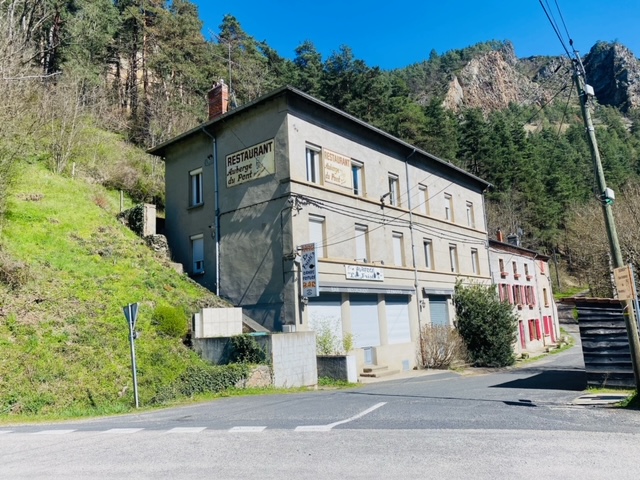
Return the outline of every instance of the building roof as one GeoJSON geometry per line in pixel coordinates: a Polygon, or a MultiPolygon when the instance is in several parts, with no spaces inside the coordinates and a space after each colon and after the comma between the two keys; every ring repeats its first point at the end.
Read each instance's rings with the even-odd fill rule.
{"type": "Polygon", "coordinates": [[[528,249],[508,243],[501,242],[496,240],[489,239],[489,247],[493,248],[507,252],[531,258],[542,260],[547,262],[551,259],[549,256],[541,254],[533,250],[528,249]]]}
{"type": "Polygon", "coordinates": [[[351,115],[290,86],[285,86],[272,91],[250,102],[202,124],[169,140],[149,149],[148,153],[162,157],[171,145],[185,140],[203,131],[212,129],[216,124],[236,115],[240,115],[251,108],[283,95],[290,95],[304,100],[317,107],[333,112],[348,121],[359,125],[389,140],[408,151],[407,156],[418,153],[432,160],[453,173],[461,174],[469,180],[480,185],[484,189],[492,186],[490,183],[449,162],[416,147],[351,115]]]}

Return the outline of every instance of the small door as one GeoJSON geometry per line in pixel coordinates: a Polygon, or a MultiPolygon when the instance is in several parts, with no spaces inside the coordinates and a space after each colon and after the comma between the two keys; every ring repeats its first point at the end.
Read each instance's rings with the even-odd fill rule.
{"type": "Polygon", "coordinates": [[[363,348],[364,354],[364,361],[365,365],[373,365],[375,364],[374,353],[374,349],[371,347],[365,347],[367,348],[363,348]]]}

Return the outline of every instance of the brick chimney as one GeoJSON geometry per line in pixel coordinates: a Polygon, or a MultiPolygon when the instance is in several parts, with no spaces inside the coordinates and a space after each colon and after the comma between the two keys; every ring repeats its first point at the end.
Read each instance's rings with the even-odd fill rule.
{"type": "Polygon", "coordinates": [[[498,242],[500,242],[504,243],[504,236],[501,230],[499,228],[496,232],[496,238],[498,242]]]}
{"type": "Polygon", "coordinates": [[[207,95],[208,99],[208,115],[209,121],[224,114],[228,111],[229,101],[229,89],[222,79],[214,85],[207,95]]]}

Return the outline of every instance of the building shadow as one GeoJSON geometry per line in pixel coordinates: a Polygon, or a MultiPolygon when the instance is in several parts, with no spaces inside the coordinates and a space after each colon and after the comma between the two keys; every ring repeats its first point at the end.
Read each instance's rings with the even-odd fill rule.
{"type": "MultiPolygon", "coordinates": [[[[546,369],[544,370],[539,370],[538,373],[526,378],[519,379],[491,386],[490,388],[510,388],[546,390],[584,391],[587,387],[587,381],[586,372],[582,369],[546,369]]],[[[527,369],[527,372],[535,372],[535,369],[527,369]]],[[[523,369],[522,373],[526,373],[523,369]]]]}

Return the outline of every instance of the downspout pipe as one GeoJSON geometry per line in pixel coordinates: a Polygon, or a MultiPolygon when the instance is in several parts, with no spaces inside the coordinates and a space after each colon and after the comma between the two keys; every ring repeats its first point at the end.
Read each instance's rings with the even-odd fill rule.
{"type": "Polygon", "coordinates": [[[408,163],[410,158],[416,153],[415,147],[412,152],[405,158],[405,171],[406,183],[407,203],[409,211],[409,226],[411,243],[412,261],[414,276],[414,285],[416,297],[417,315],[419,332],[418,333],[420,339],[421,337],[420,316],[421,310],[418,285],[419,287],[415,247],[414,234],[413,217],[411,196],[410,192],[409,173],[408,163]]]}
{"type": "Polygon", "coordinates": [[[220,241],[221,237],[220,230],[220,217],[219,194],[218,156],[217,151],[217,143],[216,138],[212,135],[203,127],[201,127],[202,132],[206,134],[211,139],[212,143],[213,167],[214,171],[214,190],[215,212],[215,260],[216,264],[215,271],[215,293],[218,297],[220,294],[220,241]]]}

